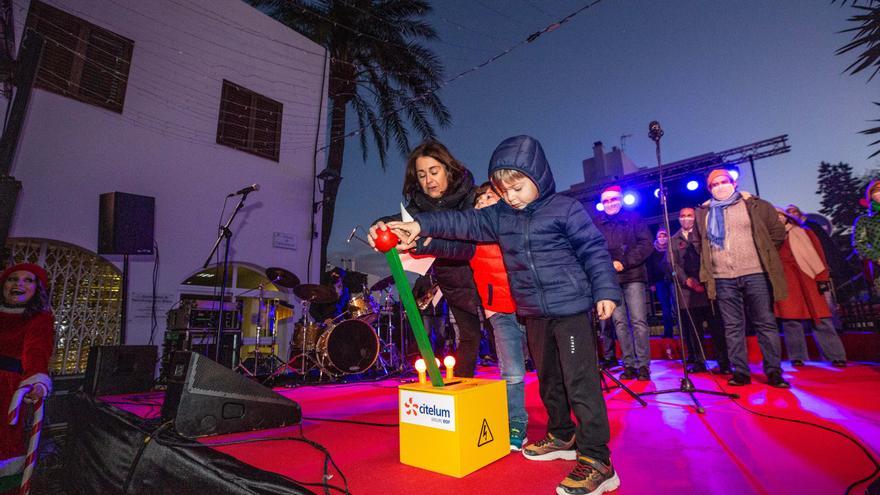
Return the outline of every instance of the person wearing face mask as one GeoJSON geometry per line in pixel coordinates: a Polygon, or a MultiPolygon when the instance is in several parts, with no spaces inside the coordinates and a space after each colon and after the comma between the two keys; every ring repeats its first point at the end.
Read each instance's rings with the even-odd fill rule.
{"type": "Polygon", "coordinates": [[[649,282],[661,307],[664,330],[663,338],[673,338],[674,319],[673,315],[674,309],[673,291],[670,283],[671,275],[666,260],[669,237],[665,228],[660,227],[653,243],[654,248],[646,263],[648,274],[649,282]]]}
{"type": "MultiPolygon", "coordinates": [[[[0,302],[0,403],[6,411],[17,398],[16,391],[25,387],[29,390],[23,398],[31,401],[46,397],[51,390],[51,381],[48,375],[48,365],[54,346],[54,317],[51,310],[48,292],[48,276],[42,268],[34,264],[22,263],[7,268],[0,275],[3,286],[3,298],[0,302]]],[[[8,420],[0,421],[0,493],[18,493],[22,472],[26,463],[26,446],[24,442],[24,419],[20,416],[14,425],[10,425],[8,420]]]]}
{"type": "MultiPolygon", "coordinates": [[[[469,261],[474,255],[476,244],[472,242],[441,239],[420,238],[411,252],[417,255],[431,255],[437,257],[433,264],[435,280],[446,299],[448,308],[459,332],[456,354],[456,375],[464,377],[474,377],[481,336],[480,302],[469,261]]],[[[407,211],[411,214],[440,211],[460,211],[473,209],[477,189],[471,172],[450,153],[446,146],[436,141],[428,141],[416,147],[409,155],[406,166],[403,191],[407,211]]],[[[381,218],[370,229],[370,239],[374,238],[378,229],[385,229],[385,222],[402,219],[400,214],[381,218]]]]}
{"type": "MultiPolygon", "coordinates": [[[[624,296],[624,303],[616,308],[611,318],[617,339],[620,344],[625,368],[620,377],[626,379],[650,380],[650,333],[647,322],[647,305],[646,292],[647,276],[646,261],[653,251],[653,237],[647,226],[635,212],[622,212],[622,189],[618,186],[610,186],[603,191],[600,198],[604,208],[602,213],[597,216],[596,225],[605,238],[624,296]]],[[[603,349],[606,361],[613,357],[613,344],[608,337],[609,324],[606,320],[603,333],[603,349]]]]}
{"type": "Polygon", "coordinates": [[[863,263],[863,269],[869,290],[873,297],[877,290],[875,285],[878,274],[876,265],[880,257],[880,215],[876,214],[880,211],[880,180],[873,179],[866,188],[865,201],[868,209],[867,213],[857,217],[853,225],[852,245],[859,255],[863,263]]]}
{"type": "Polygon", "coordinates": [[[800,227],[798,220],[790,216],[783,209],[777,208],[778,220],[785,227],[786,235],[785,241],[779,249],[788,288],[788,298],[775,302],[775,315],[781,319],[788,356],[793,366],[803,366],[808,357],[803,325],[803,320],[811,320],[814,328],[813,335],[823,355],[836,367],[846,367],[845,351],[839,336],[831,323],[831,312],[821,292],[822,287],[826,290],[829,282],[829,271],[820,242],[815,234],[810,230],[800,227]]]}
{"type": "Polygon", "coordinates": [[[775,206],[747,192],[737,190],[737,184],[727,169],[714,169],[708,176],[707,184],[712,198],[696,209],[696,222],[702,249],[701,257],[700,280],[705,284],[708,298],[717,301],[725,331],[729,359],[734,368],[734,375],[727,383],[732,386],[741,386],[751,383],[745,336],[746,312],[757,335],[768,385],[778,388],[790,388],[790,384],[782,377],[780,336],[773,310],[773,302],[787,298],[787,286],[778,248],[785,241],[785,230],[777,218],[775,206]]]}
{"type": "Polygon", "coordinates": [[[680,229],[672,236],[667,254],[671,259],[675,269],[675,275],[680,288],[679,301],[681,312],[679,319],[687,350],[688,373],[698,373],[707,371],[704,353],[698,345],[702,338],[704,325],[710,329],[720,374],[730,374],[730,367],[724,333],[707,296],[705,286],[699,281],[700,273],[700,258],[701,246],[699,233],[695,231],[695,208],[686,207],[681,209],[679,215],[680,229]]]}

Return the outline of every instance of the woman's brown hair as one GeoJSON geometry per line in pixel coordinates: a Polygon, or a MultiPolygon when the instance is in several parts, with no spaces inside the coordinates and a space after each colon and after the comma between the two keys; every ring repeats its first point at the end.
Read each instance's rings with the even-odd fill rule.
{"type": "Polygon", "coordinates": [[[431,157],[444,165],[448,176],[448,186],[446,192],[450,192],[456,188],[467,170],[465,166],[455,158],[443,144],[437,141],[426,141],[412,150],[407,160],[406,168],[403,187],[403,196],[408,201],[413,198],[415,194],[421,191],[416,170],[416,160],[421,157],[431,157]]]}

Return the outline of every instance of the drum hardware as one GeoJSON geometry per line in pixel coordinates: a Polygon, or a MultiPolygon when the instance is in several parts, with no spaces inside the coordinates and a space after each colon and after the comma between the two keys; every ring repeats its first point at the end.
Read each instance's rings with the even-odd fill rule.
{"type": "Polygon", "coordinates": [[[339,296],[333,288],[327,286],[314,284],[301,284],[292,289],[295,295],[305,302],[306,301],[311,304],[316,303],[322,304],[335,302],[339,296]]]}
{"type": "Polygon", "coordinates": [[[283,288],[292,289],[300,285],[300,281],[298,277],[291,272],[282,268],[276,267],[270,267],[265,270],[265,275],[270,281],[272,283],[283,288]]]}
{"type": "Polygon", "coordinates": [[[349,319],[327,328],[318,340],[316,347],[317,363],[321,370],[334,377],[365,372],[375,364],[379,355],[380,345],[378,337],[371,326],[361,320],[349,319]]]}
{"type": "MultiPolygon", "coordinates": [[[[256,341],[253,352],[253,370],[249,370],[245,365],[246,357],[235,367],[233,371],[237,371],[241,370],[246,376],[256,377],[258,369],[258,364],[260,360],[260,344],[263,328],[264,314],[266,315],[267,325],[268,327],[268,315],[269,311],[264,298],[264,286],[261,282],[258,286],[259,291],[257,316],[256,335],[256,341]]],[[[270,354],[274,355],[274,347],[275,343],[274,334],[274,327],[271,332],[271,340],[272,350],[270,354]]]]}
{"type": "Polygon", "coordinates": [[[351,297],[348,303],[347,312],[353,318],[363,321],[369,325],[374,324],[378,317],[378,305],[364,284],[362,293],[351,297]]]}

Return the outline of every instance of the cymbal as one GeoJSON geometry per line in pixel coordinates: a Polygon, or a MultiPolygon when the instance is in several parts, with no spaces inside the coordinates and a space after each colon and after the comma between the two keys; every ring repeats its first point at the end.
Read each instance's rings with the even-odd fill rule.
{"type": "Polygon", "coordinates": [[[301,299],[306,300],[312,303],[331,303],[337,300],[338,296],[333,288],[324,285],[308,284],[301,284],[293,288],[294,294],[301,299]]]}
{"type": "Polygon", "coordinates": [[[393,276],[389,276],[382,279],[369,288],[370,291],[380,291],[386,289],[394,283],[393,276]]]}
{"type": "Polygon", "coordinates": [[[271,267],[266,269],[265,274],[273,284],[286,288],[294,288],[300,284],[299,278],[291,272],[285,269],[278,267],[271,267]]]}

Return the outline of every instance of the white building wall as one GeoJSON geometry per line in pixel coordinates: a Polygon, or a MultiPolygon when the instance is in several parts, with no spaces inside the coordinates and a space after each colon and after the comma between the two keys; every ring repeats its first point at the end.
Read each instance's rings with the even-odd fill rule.
{"type": "MultiPolygon", "coordinates": [[[[310,240],[313,175],[325,167],[325,155],[314,151],[325,144],[326,59],[323,48],[239,0],[47,0],[49,4],[135,41],[123,113],[119,114],[35,88],[11,174],[23,183],[10,237],[51,237],[97,251],[98,229],[98,198],[101,193],[117,191],[156,197],[155,238],[160,248],[161,260],[157,293],[177,297],[180,282],[202,266],[215,239],[224,196],[254,182],[260,185],[231,227],[235,234],[229,260],[286,268],[304,280],[317,281],[320,240],[310,240]],[[215,144],[223,78],[283,103],[280,163],[215,144]],[[297,250],[272,247],[273,231],[294,235],[297,250]],[[310,241],[315,245],[310,265],[308,259],[310,241]]],[[[130,256],[130,294],[150,294],[153,256],[130,256]]],[[[129,307],[126,344],[144,343],[149,339],[150,319],[137,316],[138,308],[129,307]]],[[[22,39],[28,1],[14,1],[17,42],[22,39]]],[[[122,256],[106,256],[121,268],[122,256]]],[[[164,331],[164,314],[159,314],[159,332],[164,331]]],[[[238,201],[230,198],[226,215],[238,201]]]]}

